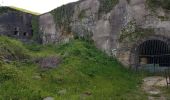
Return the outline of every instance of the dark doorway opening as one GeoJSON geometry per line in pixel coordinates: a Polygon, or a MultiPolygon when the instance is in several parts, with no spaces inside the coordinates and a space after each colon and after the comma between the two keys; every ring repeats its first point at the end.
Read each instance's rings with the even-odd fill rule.
{"type": "Polygon", "coordinates": [[[139,64],[142,65],[150,65],[162,67],[170,67],[170,49],[169,45],[165,42],[160,40],[148,40],[144,42],[140,45],[138,51],[139,49],[138,53],[139,57],[139,64]]]}
{"type": "Polygon", "coordinates": [[[27,36],[27,32],[25,32],[24,31],[23,36],[27,36]]]}
{"type": "Polygon", "coordinates": [[[15,28],[14,31],[14,35],[17,36],[19,35],[19,28],[15,28]]]}
{"type": "Polygon", "coordinates": [[[19,32],[18,31],[14,31],[14,35],[18,35],[19,32]]]}

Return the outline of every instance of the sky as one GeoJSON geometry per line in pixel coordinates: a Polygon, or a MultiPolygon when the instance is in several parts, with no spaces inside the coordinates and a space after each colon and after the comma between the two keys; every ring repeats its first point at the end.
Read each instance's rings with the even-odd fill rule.
{"type": "Polygon", "coordinates": [[[36,12],[41,14],[52,10],[53,9],[65,4],[72,2],[79,1],[77,0],[0,0],[0,4],[4,6],[13,6],[29,10],[35,12],[36,12]]]}

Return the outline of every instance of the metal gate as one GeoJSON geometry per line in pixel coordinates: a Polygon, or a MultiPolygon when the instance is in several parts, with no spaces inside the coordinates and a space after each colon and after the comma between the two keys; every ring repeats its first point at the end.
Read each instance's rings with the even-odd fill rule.
{"type": "Polygon", "coordinates": [[[168,44],[160,40],[150,40],[146,41],[139,46],[138,51],[138,62],[139,66],[137,66],[138,68],[149,71],[150,72],[160,72],[164,71],[170,67],[170,48],[168,44]]]}

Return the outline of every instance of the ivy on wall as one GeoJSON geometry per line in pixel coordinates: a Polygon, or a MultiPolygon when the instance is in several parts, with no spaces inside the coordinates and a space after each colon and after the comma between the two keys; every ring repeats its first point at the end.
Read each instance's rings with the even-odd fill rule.
{"type": "Polygon", "coordinates": [[[60,27],[61,29],[64,28],[62,29],[68,33],[71,32],[71,29],[69,25],[70,25],[72,16],[73,16],[74,10],[74,5],[72,2],[71,4],[65,5],[62,6],[56,9],[51,12],[53,15],[55,20],[56,26],[60,27]]]}
{"type": "Polygon", "coordinates": [[[39,32],[39,17],[37,16],[32,16],[32,21],[31,21],[33,33],[33,35],[32,39],[40,42],[41,40],[41,34],[39,32]]]}
{"type": "Polygon", "coordinates": [[[100,13],[106,13],[110,12],[113,8],[119,1],[120,0],[99,0],[100,2],[99,14],[100,13]]]}

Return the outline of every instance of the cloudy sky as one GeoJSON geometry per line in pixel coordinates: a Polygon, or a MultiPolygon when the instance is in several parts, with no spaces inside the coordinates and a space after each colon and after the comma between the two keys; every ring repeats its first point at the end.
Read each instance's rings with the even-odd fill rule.
{"type": "Polygon", "coordinates": [[[65,4],[72,2],[79,1],[77,0],[0,0],[0,4],[6,6],[15,6],[17,7],[26,9],[32,11],[40,13],[44,13],[49,11],[62,5],[65,4]]]}

